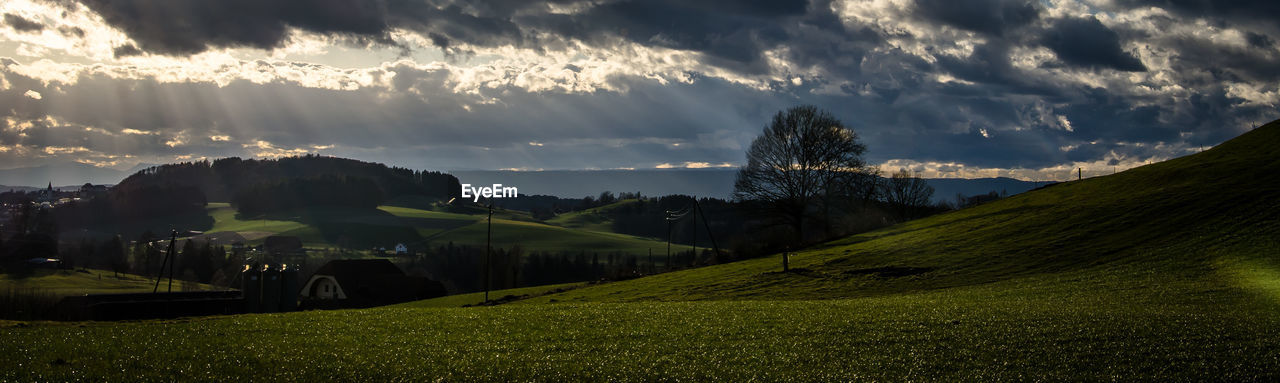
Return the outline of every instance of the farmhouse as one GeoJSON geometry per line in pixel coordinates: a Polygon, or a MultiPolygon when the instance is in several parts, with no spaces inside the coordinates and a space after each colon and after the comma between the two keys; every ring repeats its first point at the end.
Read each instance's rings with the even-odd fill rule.
{"type": "Polygon", "coordinates": [[[369,307],[437,297],[447,294],[442,283],[422,277],[408,276],[391,262],[385,259],[350,259],[330,261],[316,271],[303,287],[299,295],[305,308],[338,308],[369,307]]]}

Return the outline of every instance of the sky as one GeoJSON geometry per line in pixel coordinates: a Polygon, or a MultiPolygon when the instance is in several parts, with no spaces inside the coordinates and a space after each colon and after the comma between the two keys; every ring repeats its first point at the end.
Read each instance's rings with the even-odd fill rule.
{"type": "Polygon", "coordinates": [[[732,167],[745,163],[745,150],[775,112],[808,103],[829,111],[856,132],[868,149],[865,160],[886,170],[909,169],[928,177],[1012,177],[1027,180],[1065,180],[1082,166],[1087,173],[1108,173],[1204,150],[1280,116],[1280,1],[1141,0],[959,1],[942,0],[802,1],[657,0],[450,1],[438,0],[6,0],[0,4],[0,169],[77,162],[111,168],[225,157],[273,157],[315,153],[431,170],[506,169],[628,169],[732,167]]]}

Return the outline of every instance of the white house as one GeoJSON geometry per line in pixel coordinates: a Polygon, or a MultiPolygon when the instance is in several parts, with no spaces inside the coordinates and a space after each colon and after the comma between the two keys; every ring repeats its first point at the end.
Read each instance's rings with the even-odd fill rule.
{"type": "Polygon", "coordinates": [[[324,275],[317,275],[312,277],[302,291],[304,297],[323,299],[346,299],[347,297],[340,285],[334,276],[324,275]]]}
{"type": "Polygon", "coordinates": [[[408,253],[408,250],[406,246],[402,243],[397,243],[395,247],[395,253],[398,255],[403,255],[408,253]]]}

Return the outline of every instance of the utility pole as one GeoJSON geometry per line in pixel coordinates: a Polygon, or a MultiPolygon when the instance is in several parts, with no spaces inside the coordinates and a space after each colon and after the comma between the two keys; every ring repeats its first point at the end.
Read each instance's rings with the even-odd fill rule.
{"type": "Polygon", "coordinates": [[[1078,168],[1078,181],[1081,180],[1082,180],[1082,167],[1080,168],[1078,168]]]}
{"type": "Polygon", "coordinates": [[[156,283],[153,289],[153,293],[158,292],[158,286],[163,277],[166,263],[170,266],[169,286],[168,289],[170,293],[172,290],[173,264],[177,260],[171,260],[174,256],[174,248],[176,241],[176,229],[171,231],[171,239],[167,248],[165,257],[162,261],[159,270],[156,283]]]}
{"type": "Polygon", "coordinates": [[[701,209],[700,204],[695,199],[695,204],[696,214],[702,215],[704,226],[713,245],[717,258],[721,258],[720,250],[709,225],[709,221],[705,215],[705,212],[701,209]]]}
{"type": "MultiPolygon", "coordinates": [[[[693,254],[690,260],[690,267],[694,266],[698,257],[697,244],[697,216],[696,211],[693,215],[693,220],[692,224],[693,236],[691,244],[691,250],[693,254]]],[[[693,197],[695,210],[697,205],[697,197],[693,197]]]]}
{"type": "Polygon", "coordinates": [[[668,235],[666,257],[666,261],[664,265],[669,272],[671,269],[671,251],[670,246],[671,248],[672,226],[672,221],[667,220],[668,226],[668,235]]]}
{"type": "Polygon", "coordinates": [[[486,252],[484,266],[484,285],[485,291],[484,300],[485,304],[489,302],[490,278],[490,263],[492,223],[493,207],[493,202],[491,199],[488,208],[488,223],[486,245],[486,252]]]}

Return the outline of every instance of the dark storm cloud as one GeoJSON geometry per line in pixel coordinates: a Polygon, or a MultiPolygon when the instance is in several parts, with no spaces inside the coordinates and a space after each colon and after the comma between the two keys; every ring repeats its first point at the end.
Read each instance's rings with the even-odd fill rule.
{"type": "Polygon", "coordinates": [[[1280,15],[1280,3],[1272,0],[1234,0],[1230,1],[1208,0],[1121,0],[1116,3],[1128,8],[1143,7],[1157,7],[1175,12],[1183,16],[1196,17],[1213,17],[1231,19],[1241,19],[1256,20],[1271,23],[1275,22],[1277,15],[1280,15]]]}
{"type": "MultiPolygon", "coordinates": [[[[462,43],[487,47],[507,45],[542,49],[549,42],[532,37],[547,31],[556,37],[598,42],[618,36],[640,44],[703,52],[725,65],[746,71],[761,72],[761,52],[789,39],[781,21],[806,15],[808,1],[614,1],[592,6],[580,14],[551,14],[547,2],[503,1],[479,2],[455,2],[331,0],[230,0],[220,1],[186,0],[80,0],[84,4],[136,41],[142,51],[183,56],[215,47],[247,47],[270,49],[284,45],[290,27],[308,31],[354,37],[389,43],[387,31],[399,27],[420,33],[442,49],[462,43]]],[[[830,9],[814,8],[820,11],[830,18],[830,9]]]]}
{"type": "Polygon", "coordinates": [[[991,0],[969,1],[935,0],[916,0],[916,9],[919,15],[927,19],[958,28],[966,30],[994,35],[1004,35],[1007,31],[1022,27],[1038,19],[1041,11],[1037,3],[1023,0],[991,0]]]}
{"type": "Polygon", "coordinates": [[[65,36],[71,37],[84,38],[85,36],[85,32],[82,28],[78,27],[68,26],[62,26],[58,28],[59,32],[65,36]]]}
{"type": "Polygon", "coordinates": [[[108,23],[122,30],[144,50],[159,53],[180,55],[197,53],[212,47],[234,47],[241,46],[268,49],[279,47],[287,37],[288,26],[316,32],[375,36],[381,36],[387,27],[387,9],[384,1],[338,0],[224,0],[214,1],[192,0],[80,0],[83,4],[102,16],[108,23]]]}
{"type": "Polygon", "coordinates": [[[525,18],[520,21],[555,31],[562,36],[589,41],[594,40],[601,36],[621,36],[638,43],[677,49],[699,51],[745,71],[756,72],[761,71],[759,60],[762,51],[787,39],[788,34],[783,26],[783,20],[794,19],[805,14],[807,1],[744,2],[734,1],[678,1],[625,1],[602,4],[579,14],[567,15],[547,15],[534,18],[525,18]]]}
{"type": "Polygon", "coordinates": [[[1280,55],[1270,49],[1260,49],[1252,46],[1247,48],[1220,45],[1205,39],[1180,37],[1169,39],[1168,44],[1179,52],[1173,65],[1177,70],[1194,71],[1204,70],[1212,74],[1214,82],[1225,81],[1272,82],[1280,81],[1280,55]]]}
{"type": "Polygon", "coordinates": [[[1122,49],[1119,34],[1104,25],[1095,18],[1091,16],[1086,18],[1066,18],[1055,20],[1042,37],[1041,42],[1056,54],[1058,58],[1069,65],[1092,68],[1108,68],[1124,71],[1143,71],[1147,69],[1140,60],[1122,49]]]}
{"type": "Polygon", "coordinates": [[[126,44],[113,48],[113,56],[116,58],[141,55],[143,52],[132,44],[126,44]]]}
{"type": "Polygon", "coordinates": [[[44,25],[38,22],[24,18],[18,15],[6,13],[3,16],[4,23],[9,25],[16,30],[22,32],[38,32],[44,30],[44,25]]]}
{"type": "Polygon", "coordinates": [[[1246,38],[1247,42],[1253,47],[1258,48],[1270,48],[1275,43],[1272,39],[1266,35],[1252,32],[1246,32],[1246,38]]]}

